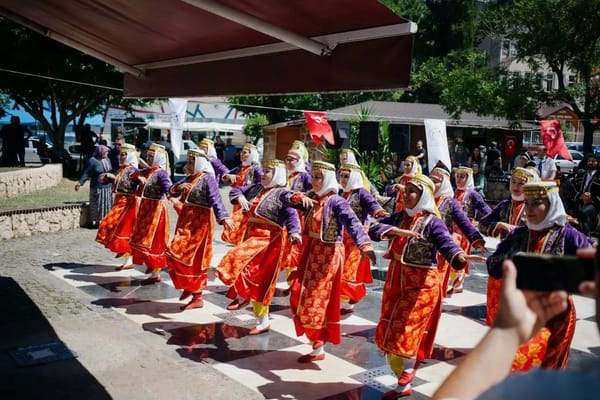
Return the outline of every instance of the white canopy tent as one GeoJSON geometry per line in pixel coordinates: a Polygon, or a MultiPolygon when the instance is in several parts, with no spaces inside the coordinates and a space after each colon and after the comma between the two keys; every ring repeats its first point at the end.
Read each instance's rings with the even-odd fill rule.
{"type": "MultiPolygon", "coordinates": [[[[216,122],[184,122],[182,127],[184,131],[209,132],[225,132],[242,133],[244,129],[244,124],[239,124],[216,122]]],[[[149,121],[145,128],[148,129],[162,129],[169,130],[173,129],[171,121],[149,121]]]]}

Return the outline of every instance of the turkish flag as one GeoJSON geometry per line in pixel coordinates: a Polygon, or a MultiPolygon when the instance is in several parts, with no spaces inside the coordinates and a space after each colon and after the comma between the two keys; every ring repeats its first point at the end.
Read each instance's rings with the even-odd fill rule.
{"type": "Polygon", "coordinates": [[[319,145],[322,144],[321,138],[323,138],[328,142],[333,145],[335,144],[334,136],[333,131],[330,125],[327,120],[325,112],[303,112],[306,120],[307,127],[313,141],[319,145]]]}
{"type": "Polygon", "coordinates": [[[565,144],[562,129],[558,120],[542,120],[539,121],[541,128],[541,135],[543,144],[546,146],[548,157],[553,158],[557,154],[561,155],[564,159],[572,161],[572,158],[565,144]]]}

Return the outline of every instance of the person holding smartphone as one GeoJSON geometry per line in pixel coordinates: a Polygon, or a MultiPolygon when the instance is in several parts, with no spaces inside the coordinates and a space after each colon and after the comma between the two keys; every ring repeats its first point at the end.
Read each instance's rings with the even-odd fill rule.
{"type": "MultiPolygon", "coordinates": [[[[595,359],[574,370],[563,371],[538,369],[525,374],[516,374],[508,377],[509,368],[512,362],[512,350],[516,350],[520,343],[527,341],[543,326],[553,319],[566,312],[569,306],[567,293],[563,291],[545,292],[521,291],[516,286],[517,272],[512,261],[506,260],[503,264],[503,285],[500,295],[500,305],[497,320],[478,345],[463,359],[433,395],[432,399],[513,399],[572,398],[590,400],[600,398],[600,359],[595,359]]],[[[580,293],[596,299],[596,324],[600,332],[600,263],[595,259],[595,281],[584,281],[579,286],[580,293]]],[[[594,258],[597,249],[582,249],[576,255],[581,258],[594,258]]]]}
{"type": "MultiPolygon", "coordinates": [[[[558,188],[554,182],[529,182],[523,186],[526,218],[526,226],[518,227],[511,231],[498,246],[495,253],[487,259],[487,269],[491,279],[502,279],[502,263],[505,258],[510,258],[518,252],[523,252],[553,255],[575,255],[577,249],[592,247],[592,244],[586,236],[568,224],[566,213],[559,195],[558,188]]],[[[550,321],[532,338],[520,347],[515,357],[512,371],[525,371],[537,366],[544,368],[564,368],[568,362],[570,344],[573,337],[575,324],[575,308],[570,297],[566,311],[550,321]]],[[[497,316],[500,293],[488,291],[487,298],[489,320],[493,323],[497,316]]]]}

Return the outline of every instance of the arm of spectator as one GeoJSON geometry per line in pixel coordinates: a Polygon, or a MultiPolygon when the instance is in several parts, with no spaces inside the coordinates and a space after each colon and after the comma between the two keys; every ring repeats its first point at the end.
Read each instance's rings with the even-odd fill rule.
{"type": "Polygon", "coordinates": [[[506,260],[503,265],[504,275],[504,281],[502,286],[498,316],[492,327],[477,346],[473,349],[442,384],[433,396],[432,399],[460,399],[475,398],[492,386],[508,376],[514,355],[520,344],[529,339],[548,320],[566,310],[567,306],[567,292],[524,292],[516,289],[516,269],[512,261],[506,260]]]}

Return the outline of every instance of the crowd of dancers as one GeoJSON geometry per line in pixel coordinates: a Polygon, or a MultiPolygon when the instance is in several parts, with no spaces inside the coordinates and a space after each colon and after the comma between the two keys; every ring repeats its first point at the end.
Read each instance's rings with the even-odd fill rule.
{"type": "MultiPolygon", "coordinates": [[[[222,238],[233,246],[216,265],[216,276],[228,287],[229,311],[250,305],[258,323],[248,335],[267,334],[270,329],[269,309],[281,271],[285,271],[294,326],[298,336],[306,335],[312,349],[297,359],[302,364],[325,359],[325,343],[341,343],[341,315],[352,313],[355,305],[366,296],[366,284],[372,282],[371,267],[376,261],[372,241],[389,241],[385,258],[389,260],[375,340],[398,379],[397,387],[383,395],[384,400],[411,395],[411,384],[421,361],[431,357],[444,296],[461,293],[470,262],[487,262],[489,275],[487,297],[487,324],[491,324],[496,317],[502,277],[501,261],[519,251],[559,255],[574,254],[577,248],[592,247],[588,238],[570,225],[555,183],[540,180],[537,168],[517,167],[511,173],[510,196],[491,209],[473,186],[473,170],[462,166],[451,171],[440,163],[426,176],[422,172],[417,158],[410,156],[403,161],[403,174],[385,187],[386,194],[396,200],[391,214],[381,206],[380,197],[361,169],[352,150],[342,149],[339,168],[324,161],[309,162],[305,143],[295,140],[284,160],[259,160],[257,149],[249,143],[241,150],[241,166],[231,171],[218,160],[212,140],[203,139],[199,150],[188,150],[184,179],[171,183],[165,147],[152,143],[147,154],[147,168],[138,168],[139,157],[134,146],[121,144],[118,172],[104,176],[113,183],[114,205],[100,223],[96,240],[125,261],[117,270],[145,266],[148,276],[140,282],[147,286],[161,281],[160,271],[166,268],[176,289],[181,290],[182,311],[203,307],[202,291],[206,287],[212,256],[215,222],[224,226],[222,238]],[[219,182],[230,182],[229,200],[234,210],[229,215],[219,191],[219,182]],[[502,238],[493,254],[487,254],[483,235],[502,238]],[[178,215],[174,235],[170,238],[169,201],[178,215]],[[454,173],[455,189],[450,181],[454,173]]],[[[548,322],[535,337],[521,347],[514,358],[513,371],[525,371],[533,367],[565,368],[575,325],[575,309],[571,300],[568,311],[548,322]]]]}

